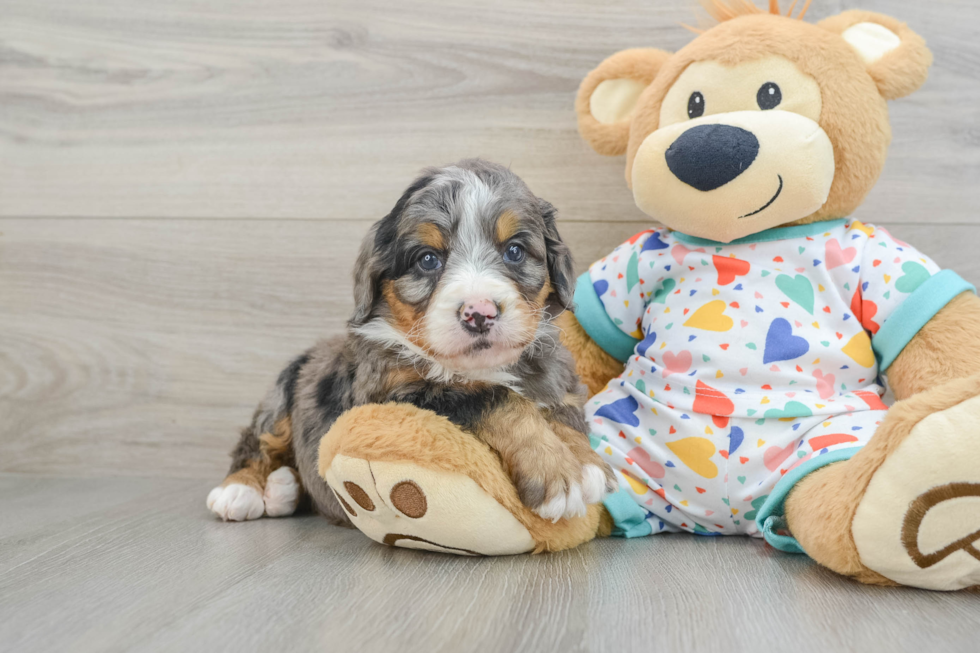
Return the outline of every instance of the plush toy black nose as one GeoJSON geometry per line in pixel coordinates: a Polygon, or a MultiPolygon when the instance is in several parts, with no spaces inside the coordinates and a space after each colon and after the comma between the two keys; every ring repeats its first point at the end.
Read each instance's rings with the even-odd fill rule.
{"type": "Polygon", "coordinates": [[[759,142],[752,133],[744,129],[730,125],[712,124],[693,127],[684,132],[667,150],[665,156],[668,167],[679,180],[701,191],[709,191],[720,187],[734,179],[750,166],[758,154],[759,142]]]}

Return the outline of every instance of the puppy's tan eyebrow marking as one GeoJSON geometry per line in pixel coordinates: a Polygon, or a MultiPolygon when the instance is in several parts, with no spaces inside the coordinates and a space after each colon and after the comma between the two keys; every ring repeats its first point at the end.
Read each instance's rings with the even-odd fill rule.
{"type": "Polygon", "coordinates": [[[417,234],[420,241],[424,244],[434,249],[441,251],[445,249],[445,240],[441,229],[436,225],[432,223],[422,223],[417,229],[417,234]]]}
{"type": "Polygon", "coordinates": [[[496,235],[498,243],[504,243],[516,234],[520,225],[520,220],[516,214],[510,210],[506,210],[498,216],[496,224],[496,235]]]}

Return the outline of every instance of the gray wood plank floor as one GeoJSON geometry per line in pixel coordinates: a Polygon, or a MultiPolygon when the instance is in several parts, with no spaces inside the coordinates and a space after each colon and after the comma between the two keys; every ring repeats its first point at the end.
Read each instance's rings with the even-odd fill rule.
{"type": "Polygon", "coordinates": [[[211,519],[202,502],[210,482],[160,479],[81,479],[0,475],[0,648],[11,651],[220,651],[283,650],[435,652],[494,651],[518,652],[719,650],[724,651],[977,651],[977,594],[949,594],[864,586],[838,578],[800,556],[781,554],[749,539],[682,536],[598,541],[562,554],[472,559],[380,547],[355,531],[333,527],[312,516],[229,524],[211,519]]]}
{"type": "MultiPolygon", "coordinates": [[[[237,429],[286,360],[316,340],[339,330],[351,310],[350,270],[359,240],[421,167],[479,155],[508,164],[561,212],[561,230],[582,268],[651,223],[636,209],[622,179],[623,160],[596,156],[577,136],[571,102],[581,77],[606,55],[631,46],[680,47],[692,37],[677,24],[694,22],[694,0],[399,0],[133,0],[0,0],[0,651],[213,650],[441,651],[770,650],[977,650],[980,630],[977,596],[862,587],[753,541],[671,537],[599,542],[558,555],[476,561],[385,548],[311,517],[229,525],[213,521],[203,506],[205,493],[222,477],[237,429]]],[[[974,0],[813,0],[811,21],[857,6],[901,17],[928,40],[937,60],[923,90],[891,105],[894,141],[883,177],[857,216],[883,226],[980,285],[980,183],[980,4],[974,0]]]]}

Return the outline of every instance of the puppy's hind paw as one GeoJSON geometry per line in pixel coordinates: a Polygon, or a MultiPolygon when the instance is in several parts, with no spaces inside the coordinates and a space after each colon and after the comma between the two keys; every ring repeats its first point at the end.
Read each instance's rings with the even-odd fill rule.
{"type": "Polygon", "coordinates": [[[276,517],[292,515],[296,510],[301,494],[301,487],[298,481],[298,473],[290,467],[285,466],[279,468],[271,473],[266,480],[264,498],[265,513],[271,517],[276,517]]]}
{"type": "Polygon", "coordinates": [[[220,486],[212,489],[207,498],[207,507],[214,513],[226,521],[240,521],[253,520],[262,516],[265,510],[265,506],[262,494],[253,486],[237,483],[232,483],[226,486],[220,486]]]}

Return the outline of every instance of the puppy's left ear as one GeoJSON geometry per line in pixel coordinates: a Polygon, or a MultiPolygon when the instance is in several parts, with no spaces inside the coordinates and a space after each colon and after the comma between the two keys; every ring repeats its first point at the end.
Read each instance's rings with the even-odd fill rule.
{"type": "Polygon", "coordinates": [[[914,32],[904,23],[885,15],[859,10],[850,10],[821,21],[818,26],[841,36],[859,55],[883,98],[891,100],[907,96],[916,90],[925,82],[933,58],[923,38],[914,32]]]}
{"type": "Polygon", "coordinates": [[[545,225],[545,238],[547,253],[547,263],[551,286],[562,308],[568,309],[572,307],[574,292],[574,265],[570,250],[561,239],[556,224],[556,210],[549,202],[539,199],[539,206],[545,225]]]}

